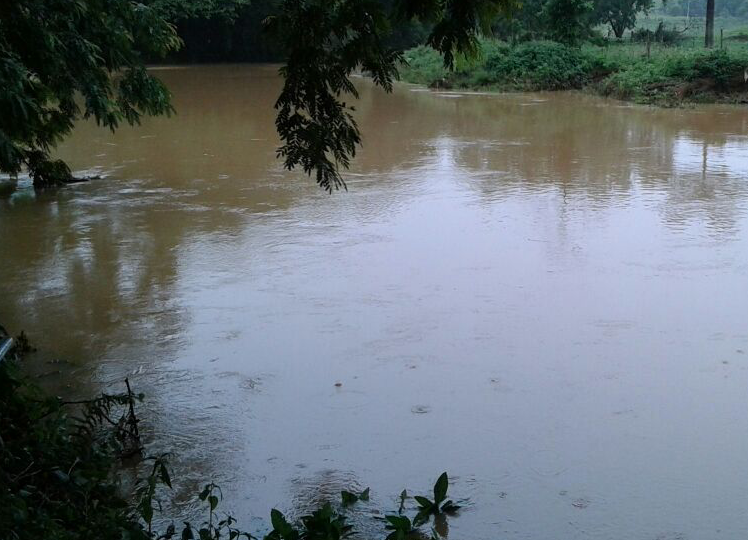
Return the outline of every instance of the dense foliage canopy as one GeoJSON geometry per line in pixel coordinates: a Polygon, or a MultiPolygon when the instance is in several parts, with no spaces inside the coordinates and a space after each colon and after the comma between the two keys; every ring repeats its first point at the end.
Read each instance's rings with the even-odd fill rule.
{"type": "Polygon", "coordinates": [[[634,28],[637,14],[642,11],[646,11],[652,8],[653,4],[653,0],[596,0],[594,4],[593,19],[595,22],[609,25],[616,38],[620,39],[623,37],[625,30],[634,28]]]}
{"type": "Polygon", "coordinates": [[[60,161],[52,161],[49,156],[50,149],[72,129],[74,121],[81,117],[93,117],[100,124],[114,129],[122,122],[137,123],[143,114],[162,114],[171,112],[168,90],[145,70],[144,58],[161,56],[178,47],[179,41],[174,28],[152,8],[127,0],[20,0],[0,3],[0,170],[14,174],[26,166],[38,187],[72,179],[67,166],[60,161]]]}

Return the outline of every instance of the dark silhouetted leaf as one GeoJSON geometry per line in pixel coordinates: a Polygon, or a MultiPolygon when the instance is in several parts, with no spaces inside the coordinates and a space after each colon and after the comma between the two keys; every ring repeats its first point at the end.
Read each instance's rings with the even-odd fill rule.
{"type": "Polygon", "coordinates": [[[350,491],[343,490],[341,493],[342,504],[345,506],[350,505],[354,503],[359,500],[359,497],[353,493],[349,492],[350,491]]]}
{"type": "Polygon", "coordinates": [[[448,489],[448,476],[446,472],[443,472],[437,480],[434,486],[434,505],[439,506],[446,498],[447,493],[448,489]]]}

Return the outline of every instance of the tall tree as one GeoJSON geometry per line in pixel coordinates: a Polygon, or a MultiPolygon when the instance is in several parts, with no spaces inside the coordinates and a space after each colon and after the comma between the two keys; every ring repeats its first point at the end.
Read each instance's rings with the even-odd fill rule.
{"type": "Polygon", "coordinates": [[[646,12],[653,7],[653,0],[595,0],[594,5],[593,17],[595,22],[601,24],[608,24],[613,32],[617,39],[621,39],[626,31],[635,27],[637,14],[642,11],[646,12]]]}
{"type": "Polygon", "coordinates": [[[92,117],[99,123],[114,130],[122,122],[137,124],[142,115],[168,114],[172,111],[169,91],[144,68],[144,58],[163,55],[179,46],[179,41],[173,27],[150,8],[130,0],[15,0],[0,2],[0,171],[16,174],[26,166],[37,187],[73,180],[66,163],[49,158],[53,146],[70,132],[76,119],[92,117]]]}
{"type": "Polygon", "coordinates": [[[705,36],[705,47],[712,48],[714,44],[714,29],[715,7],[715,0],[706,0],[706,13],[705,36]]]}
{"type": "Polygon", "coordinates": [[[589,16],[592,12],[593,6],[589,0],[547,0],[544,5],[541,14],[546,21],[549,37],[555,41],[571,45],[575,45],[589,35],[591,28],[591,21],[589,16]]]}

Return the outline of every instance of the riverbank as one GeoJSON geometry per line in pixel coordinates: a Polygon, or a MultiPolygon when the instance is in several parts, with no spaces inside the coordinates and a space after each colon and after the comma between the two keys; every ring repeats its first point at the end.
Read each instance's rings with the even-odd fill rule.
{"type": "Polygon", "coordinates": [[[528,42],[514,46],[495,40],[483,40],[479,59],[459,62],[454,71],[446,71],[438,54],[427,47],[417,47],[406,52],[407,65],[401,71],[402,79],[407,82],[423,84],[436,89],[488,89],[498,91],[583,90],[606,96],[641,103],[665,106],[675,106],[685,103],[748,103],[748,86],[743,75],[748,66],[748,50],[741,48],[733,50],[699,50],[674,47],[656,51],[647,55],[644,47],[622,45],[570,47],[559,43],[544,41],[528,42]]]}
{"type": "Polygon", "coordinates": [[[197,496],[207,513],[207,520],[195,526],[181,516],[173,516],[184,524],[177,526],[163,514],[162,501],[174,496],[166,454],[151,456],[141,443],[135,406],[144,396],[132,394],[129,381],[125,379],[127,394],[103,394],[88,400],[67,401],[46,392],[23,373],[20,365],[24,356],[33,350],[23,332],[14,342],[0,325],[0,528],[0,538],[18,540],[54,539],[59,540],[86,540],[93,537],[102,540],[168,540],[173,538],[209,540],[247,540],[338,539],[355,534],[349,515],[357,513],[352,523],[360,525],[362,517],[368,517],[389,540],[425,537],[419,527],[428,525],[433,516],[433,530],[446,539],[447,516],[453,517],[461,507],[447,498],[449,478],[446,472],[440,475],[433,488],[434,500],[417,496],[412,504],[405,490],[401,492],[399,510],[388,515],[357,503],[369,503],[370,488],[354,492],[344,489],[321,500],[310,514],[289,522],[279,510],[270,510],[270,528],[255,535],[239,529],[235,518],[217,509],[223,498],[221,488],[213,482],[206,484],[197,496]],[[406,516],[408,510],[416,513],[412,519],[406,516]]]}

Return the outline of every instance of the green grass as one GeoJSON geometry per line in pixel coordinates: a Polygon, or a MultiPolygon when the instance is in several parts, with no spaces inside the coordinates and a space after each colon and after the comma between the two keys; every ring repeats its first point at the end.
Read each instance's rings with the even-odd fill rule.
{"type": "Polygon", "coordinates": [[[549,41],[528,42],[514,46],[495,40],[483,40],[479,57],[472,59],[461,59],[452,72],[445,70],[438,54],[424,47],[409,50],[405,56],[409,64],[402,69],[401,75],[404,80],[437,88],[488,89],[503,91],[562,90],[582,89],[621,99],[664,105],[672,105],[687,101],[744,101],[748,87],[743,81],[743,71],[748,65],[748,44],[740,43],[733,47],[711,51],[701,48],[652,45],[648,57],[645,44],[627,42],[598,45],[587,44],[578,49],[549,41]]]}

